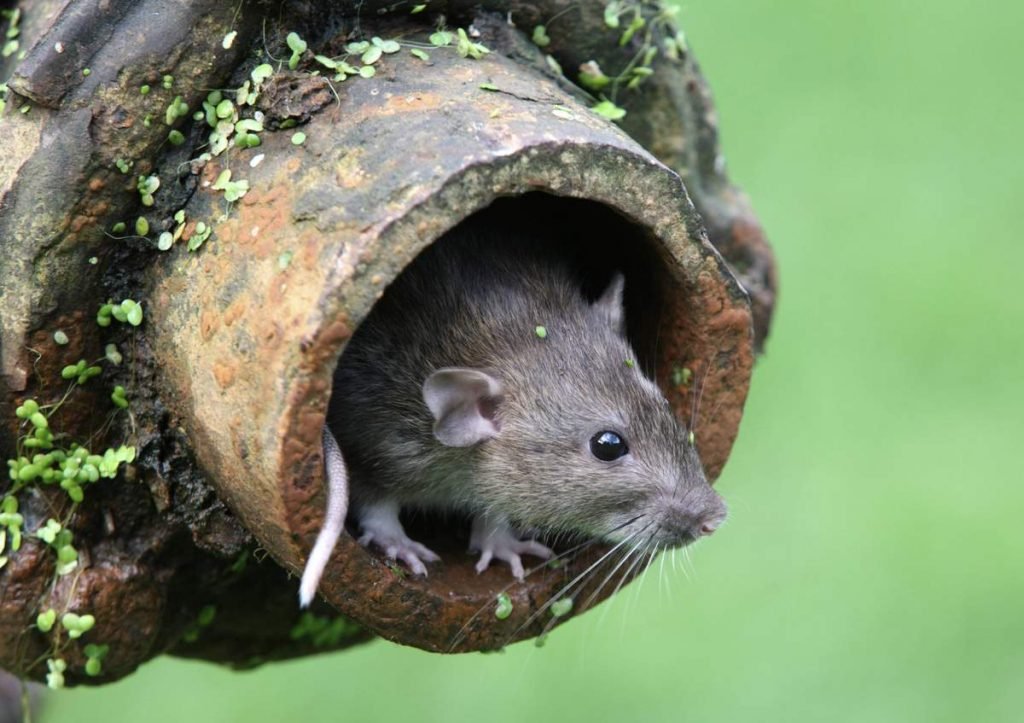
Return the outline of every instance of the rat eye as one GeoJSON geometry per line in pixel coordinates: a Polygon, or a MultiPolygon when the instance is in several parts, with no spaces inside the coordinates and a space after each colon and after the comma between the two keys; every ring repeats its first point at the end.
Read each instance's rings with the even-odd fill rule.
{"type": "Polygon", "coordinates": [[[610,462],[623,456],[629,452],[628,446],[625,441],[618,433],[606,430],[599,432],[592,437],[590,441],[590,449],[593,455],[601,461],[610,462]]]}

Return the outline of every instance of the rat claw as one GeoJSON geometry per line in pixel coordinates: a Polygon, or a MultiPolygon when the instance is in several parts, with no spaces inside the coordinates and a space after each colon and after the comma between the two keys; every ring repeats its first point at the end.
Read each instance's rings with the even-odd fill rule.
{"type": "Polygon", "coordinates": [[[479,560],[475,566],[475,568],[478,574],[486,570],[493,558],[493,553],[489,550],[483,551],[479,560]]]}
{"type": "Polygon", "coordinates": [[[381,503],[364,510],[360,517],[360,523],[365,533],[357,540],[361,546],[368,547],[372,544],[381,549],[388,558],[404,562],[415,575],[427,576],[426,562],[436,562],[441,558],[427,547],[409,538],[406,534],[398,518],[397,506],[385,503],[381,503]]]}
{"type": "Polygon", "coordinates": [[[491,519],[481,514],[474,519],[469,549],[481,552],[481,556],[475,567],[478,573],[482,573],[494,558],[507,562],[515,579],[523,581],[525,574],[520,555],[525,554],[549,560],[554,553],[546,546],[534,540],[521,540],[513,531],[507,522],[501,519],[491,519]]]}

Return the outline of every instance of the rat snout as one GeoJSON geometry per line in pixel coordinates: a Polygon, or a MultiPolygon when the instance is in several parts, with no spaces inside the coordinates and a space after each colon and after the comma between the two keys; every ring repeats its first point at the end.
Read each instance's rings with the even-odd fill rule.
{"type": "Polygon", "coordinates": [[[725,519],[727,512],[726,505],[720,496],[708,487],[706,490],[669,498],[664,501],[663,511],[660,517],[659,526],[664,535],[663,542],[668,546],[682,546],[714,533],[725,519]]]}

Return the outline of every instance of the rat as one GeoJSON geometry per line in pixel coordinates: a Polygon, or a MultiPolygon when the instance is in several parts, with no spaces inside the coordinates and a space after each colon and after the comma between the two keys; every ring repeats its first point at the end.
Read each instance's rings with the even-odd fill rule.
{"type": "Polygon", "coordinates": [[[324,524],[303,573],[299,602],[308,606],[349,511],[361,528],[360,544],[377,546],[390,558],[403,561],[414,574],[427,575],[427,565],[440,559],[432,550],[408,537],[398,515],[403,509],[467,513],[472,519],[469,550],[479,552],[478,573],[496,559],[507,562],[515,579],[523,580],[522,554],[548,559],[553,551],[524,533],[582,536],[613,544],[639,532],[650,544],[665,548],[682,546],[714,532],[726,516],[725,504],[706,479],[693,439],[655,383],[644,374],[626,335],[623,273],[615,272],[598,299],[587,300],[581,274],[565,244],[550,234],[471,222],[465,222],[425,249],[386,290],[348,342],[338,363],[323,436],[328,506],[324,524]]]}

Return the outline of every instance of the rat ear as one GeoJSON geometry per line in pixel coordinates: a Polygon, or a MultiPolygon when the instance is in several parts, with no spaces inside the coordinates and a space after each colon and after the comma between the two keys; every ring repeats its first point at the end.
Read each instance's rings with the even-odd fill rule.
{"type": "Polygon", "coordinates": [[[598,299],[591,305],[598,313],[601,319],[606,323],[617,333],[621,336],[625,337],[625,322],[623,297],[624,287],[624,275],[620,272],[616,272],[613,276],[607,287],[598,299]]]}
{"type": "Polygon", "coordinates": [[[502,386],[495,378],[479,370],[467,368],[443,368],[432,373],[423,384],[423,397],[435,420],[434,435],[443,445],[457,447],[468,447],[497,436],[501,430],[496,418],[497,404],[501,400],[502,386]]]}

